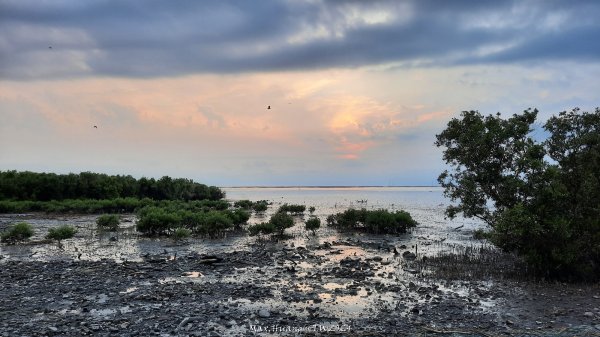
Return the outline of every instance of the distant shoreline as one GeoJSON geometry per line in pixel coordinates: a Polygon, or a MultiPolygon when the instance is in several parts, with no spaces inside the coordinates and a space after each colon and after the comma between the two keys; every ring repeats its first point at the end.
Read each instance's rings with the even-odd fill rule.
{"type": "Polygon", "coordinates": [[[339,186],[332,185],[316,186],[290,186],[283,185],[279,186],[222,186],[219,188],[266,188],[310,188],[336,188],[341,189],[348,188],[394,188],[403,187],[438,188],[442,186],[436,185],[402,185],[394,186],[372,185],[367,185],[349,186],[345,185],[339,186]]]}

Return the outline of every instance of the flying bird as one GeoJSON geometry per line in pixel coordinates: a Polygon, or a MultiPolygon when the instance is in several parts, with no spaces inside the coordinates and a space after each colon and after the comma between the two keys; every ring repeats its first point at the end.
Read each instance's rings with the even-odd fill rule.
{"type": "Polygon", "coordinates": [[[267,109],[271,109],[270,104],[267,108],[267,109]]]}
{"type": "Polygon", "coordinates": [[[96,125],[92,126],[97,129],[97,126],[96,125]]]}

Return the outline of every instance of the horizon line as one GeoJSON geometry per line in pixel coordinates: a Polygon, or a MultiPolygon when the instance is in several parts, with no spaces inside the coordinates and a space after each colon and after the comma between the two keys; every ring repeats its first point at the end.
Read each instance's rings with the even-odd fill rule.
{"type": "Polygon", "coordinates": [[[239,186],[221,186],[221,188],[364,188],[375,187],[379,188],[406,187],[442,187],[439,185],[241,185],[239,186]]]}

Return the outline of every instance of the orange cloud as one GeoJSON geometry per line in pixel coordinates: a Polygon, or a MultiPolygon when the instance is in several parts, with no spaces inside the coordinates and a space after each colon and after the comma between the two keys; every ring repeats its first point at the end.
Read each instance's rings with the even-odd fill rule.
{"type": "Polygon", "coordinates": [[[425,114],[419,115],[416,121],[416,124],[422,124],[422,123],[434,120],[446,120],[450,116],[450,112],[448,111],[433,111],[435,112],[430,112],[425,114]]]}
{"type": "MultiPolygon", "coordinates": [[[[111,131],[116,138],[141,144],[145,144],[159,138],[174,144],[183,140],[191,144],[217,144],[222,148],[244,149],[249,153],[259,153],[267,144],[281,147],[285,153],[304,153],[308,156],[354,160],[360,159],[365,153],[395,140],[398,133],[441,118],[446,113],[438,111],[430,112],[427,107],[408,100],[406,106],[401,103],[404,88],[394,86],[394,93],[375,92],[371,86],[366,86],[365,76],[379,78],[380,74],[355,71],[328,70],[316,72],[297,72],[232,75],[200,75],[153,79],[99,78],[52,81],[18,82],[0,81],[0,99],[26,102],[53,123],[55,128],[64,134],[73,136],[88,132],[90,125],[103,126],[103,132],[111,131]]],[[[390,87],[390,83],[385,82],[385,88],[390,87]]]]}
{"type": "Polygon", "coordinates": [[[359,158],[360,157],[356,154],[348,153],[350,154],[341,154],[336,156],[341,159],[351,160],[355,160],[359,158]]]}

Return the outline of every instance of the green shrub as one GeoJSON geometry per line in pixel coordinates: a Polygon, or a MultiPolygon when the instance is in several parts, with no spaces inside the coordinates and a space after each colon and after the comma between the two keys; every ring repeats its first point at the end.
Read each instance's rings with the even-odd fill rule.
{"type": "Polygon", "coordinates": [[[258,213],[265,212],[268,208],[268,202],[265,200],[261,200],[263,201],[256,201],[252,207],[254,211],[258,213]]]}
{"type": "Polygon", "coordinates": [[[61,225],[61,226],[54,228],[49,229],[47,234],[46,237],[48,239],[60,241],[66,239],[72,238],[77,232],[77,229],[72,226],[68,225],[61,225]]]}
{"type": "Polygon", "coordinates": [[[271,217],[269,221],[274,227],[277,232],[281,235],[283,235],[285,229],[292,227],[294,225],[294,221],[292,217],[289,215],[285,213],[277,213],[272,216],[271,217]]]}
{"type": "Polygon", "coordinates": [[[12,242],[25,240],[34,235],[34,231],[31,225],[25,222],[22,222],[15,224],[1,235],[1,242],[12,242]]]}
{"type": "Polygon", "coordinates": [[[314,206],[310,206],[309,209],[308,208],[310,214],[313,214],[315,212],[316,208],[314,206]]]}
{"type": "Polygon", "coordinates": [[[328,226],[340,228],[345,229],[352,229],[360,227],[366,220],[367,210],[363,209],[358,210],[351,208],[343,212],[327,216],[327,222],[328,226]]]}
{"type": "Polygon", "coordinates": [[[149,207],[142,209],[139,213],[139,218],[136,225],[137,230],[143,233],[151,235],[158,235],[167,233],[180,225],[181,219],[179,215],[175,213],[172,213],[164,209],[156,207],[149,207]]]}
{"type": "Polygon", "coordinates": [[[473,239],[478,240],[488,239],[489,235],[490,236],[488,232],[487,232],[482,229],[478,229],[473,232],[473,239]]]}
{"type": "Polygon", "coordinates": [[[225,231],[233,227],[233,220],[224,213],[216,211],[211,211],[206,213],[201,224],[195,230],[200,234],[205,235],[211,237],[216,237],[222,235],[225,231]]]}
{"type": "Polygon", "coordinates": [[[157,235],[168,234],[180,227],[192,230],[192,232],[211,237],[216,237],[222,235],[234,225],[240,225],[246,222],[250,217],[249,213],[241,209],[231,210],[219,210],[209,209],[195,202],[191,205],[184,205],[172,204],[172,202],[161,203],[159,207],[153,206],[143,208],[138,213],[137,231],[152,235],[157,235]]]}
{"type": "Polygon", "coordinates": [[[191,229],[197,228],[197,227],[201,226],[204,221],[205,217],[205,212],[196,212],[184,210],[177,212],[177,213],[181,220],[179,223],[179,226],[191,229]]]}
{"type": "Polygon", "coordinates": [[[253,202],[249,200],[245,199],[246,200],[239,200],[234,202],[234,207],[246,209],[251,209],[253,205],[253,202]]]}
{"type": "Polygon", "coordinates": [[[180,227],[179,227],[175,229],[171,235],[172,238],[176,240],[181,240],[190,237],[192,233],[192,231],[186,228],[180,227]]]}
{"type": "Polygon", "coordinates": [[[232,211],[225,211],[227,216],[232,220],[232,222],[235,226],[239,226],[244,224],[248,221],[250,217],[250,213],[249,213],[243,209],[236,209],[232,211]]]}
{"type": "Polygon", "coordinates": [[[275,232],[276,230],[274,224],[270,222],[262,222],[264,223],[259,223],[248,227],[251,236],[254,236],[260,234],[271,234],[275,232]]]}
{"type": "Polygon", "coordinates": [[[269,234],[277,232],[279,236],[284,234],[285,229],[292,227],[294,223],[293,217],[285,213],[277,213],[272,215],[269,221],[257,224],[249,227],[248,229],[251,235],[264,234],[269,234]]]}
{"type": "Polygon", "coordinates": [[[0,213],[14,213],[35,212],[58,213],[77,213],[88,214],[111,213],[122,213],[139,211],[143,208],[153,206],[168,209],[172,211],[187,210],[195,211],[224,210],[229,208],[228,202],[224,200],[193,200],[189,201],[175,200],[154,200],[147,198],[140,199],[132,198],[116,198],[114,199],[103,199],[99,200],[91,199],[72,199],[45,201],[0,201],[0,213]]]}
{"type": "Polygon", "coordinates": [[[225,210],[229,208],[229,204],[227,201],[223,200],[204,200],[202,201],[205,207],[216,210],[225,210]]]}
{"type": "Polygon", "coordinates": [[[305,228],[306,230],[310,230],[314,233],[312,234],[316,234],[316,230],[320,228],[321,222],[319,218],[314,217],[309,219],[305,222],[305,228]]]}
{"type": "Polygon", "coordinates": [[[368,231],[375,233],[393,233],[397,234],[402,233],[406,233],[407,229],[414,227],[418,224],[412,218],[408,212],[402,211],[397,211],[392,213],[387,210],[380,209],[380,210],[367,211],[367,216],[364,224],[368,231]]]}
{"type": "Polygon", "coordinates": [[[290,204],[285,204],[281,205],[277,212],[280,213],[288,213],[299,214],[303,213],[306,209],[305,205],[290,204]]]}
{"type": "Polygon", "coordinates": [[[118,215],[112,214],[106,214],[102,215],[96,220],[97,226],[108,230],[115,231],[119,228],[118,227],[120,220],[118,215]]]}
{"type": "Polygon", "coordinates": [[[382,209],[378,210],[368,210],[364,209],[358,210],[352,208],[343,212],[328,216],[327,221],[328,226],[342,229],[353,230],[361,230],[372,233],[379,234],[398,234],[405,233],[408,229],[416,226],[417,222],[413,220],[409,213],[404,211],[388,212],[390,211],[382,209]]]}
{"type": "Polygon", "coordinates": [[[0,201],[0,213],[44,212],[49,213],[79,213],[90,214],[107,212],[114,213],[134,212],[137,208],[144,206],[145,200],[141,200],[134,198],[117,198],[113,199],[104,199],[100,200],[90,199],[72,199],[44,201],[0,201]]]}

